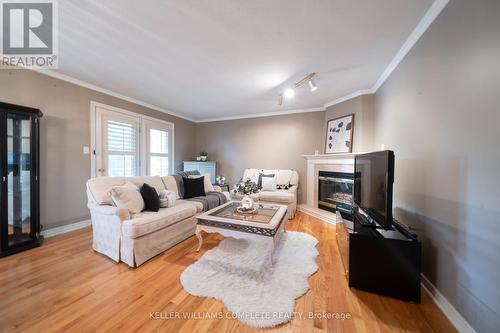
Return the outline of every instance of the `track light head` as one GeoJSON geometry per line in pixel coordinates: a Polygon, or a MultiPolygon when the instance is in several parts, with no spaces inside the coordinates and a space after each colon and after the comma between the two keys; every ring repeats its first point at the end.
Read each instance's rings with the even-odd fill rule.
{"type": "Polygon", "coordinates": [[[318,89],[318,86],[317,86],[313,77],[311,77],[308,82],[310,89],[311,92],[313,92],[318,89]]]}
{"type": "Polygon", "coordinates": [[[280,94],[278,97],[278,102],[279,106],[282,106],[283,102],[283,94],[280,94]]]}

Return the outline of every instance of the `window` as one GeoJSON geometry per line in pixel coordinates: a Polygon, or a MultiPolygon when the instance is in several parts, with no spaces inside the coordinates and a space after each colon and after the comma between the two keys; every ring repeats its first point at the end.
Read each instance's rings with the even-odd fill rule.
{"type": "Polygon", "coordinates": [[[163,130],[154,128],[148,128],[149,132],[149,162],[148,175],[154,175],[165,176],[169,174],[169,133],[167,130],[163,130]]]}
{"type": "Polygon", "coordinates": [[[91,132],[92,142],[92,176],[124,177],[146,175],[154,175],[165,176],[172,173],[173,159],[173,124],[138,114],[104,105],[99,103],[91,102],[91,108],[92,128],[91,132]]]}
{"type": "Polygon", "coordinates": [[[120,122],[112,120],[107,120],[107,139],[107,161],[108,175],[113,177],[124,176],[137,176],[137,130],[135,124],[131,123],[120,122]]]}

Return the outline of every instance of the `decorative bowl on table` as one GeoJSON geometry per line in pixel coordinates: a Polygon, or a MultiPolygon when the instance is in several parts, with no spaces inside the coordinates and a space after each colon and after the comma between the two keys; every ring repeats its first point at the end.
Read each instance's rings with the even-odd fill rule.
{"type": "Polygon", "coordinates": [[[241,206],[239,207],[237,207],[236,210],[238,213],[245,214],[253,214],[257,211],[257,207],[246,208],[241,206]]]}

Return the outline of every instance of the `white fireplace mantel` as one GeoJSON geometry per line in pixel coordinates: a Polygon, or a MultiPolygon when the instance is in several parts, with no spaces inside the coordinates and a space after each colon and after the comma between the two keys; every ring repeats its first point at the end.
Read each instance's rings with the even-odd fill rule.
{"type": "Polygon", "coordinates": [[[336,219],[336,214],[323,210],[318,208],[318,177],[319,171],[345,172],[354,173],[354,159],[355,155],[363,153],[342,153],[340,154],[328,154],[302,155],[307,161],[307,201],[306,205],[301,205],[300,210],[331,223],[335,223],[336,219]]]}
{"type": "Polygon", "coordinates": [[[303,155],[303,157],[307,160],[316,160],[320,159],[327,160],[350,159],[353,159],[355,155],[362,154],[364,153],[339,153],[337,154],[321,154],[307,155],[303,155]]]}

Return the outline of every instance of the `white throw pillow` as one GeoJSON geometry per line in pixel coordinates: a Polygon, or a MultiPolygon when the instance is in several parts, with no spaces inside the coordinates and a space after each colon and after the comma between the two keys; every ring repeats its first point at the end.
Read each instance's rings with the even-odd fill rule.
{"type": "Polygon", "coordinates": [[[211,183],[210,178],[210,174],[206,174],[202,175],[189,175],[188,178],[196,179],[197,178],[204,177],[204,189],[205,193],[211,192],[215,191],[213,186],[211,183]]]}
{"type": "Polygon", "coordinates": [[[274,178],[272,177],[262,177],[262,190],[265,191],[276,191],[276,182],[274,178]]]}
{"type": "Polygon", "coordinates": [[[285,185],[290,184],[291,179],[293,174],[292,170],[279,170],[276,175],[276,184],[279,185],[285,185]]]}
{"type": "Polygon", "coordinates": [[[161,190],[159,194],[160,202],[160,207],[165,208],[169,208],[174,206],[175,205],[177,194],[173,191],[165,190],[161,190]]]}
{"type": "Polygon", "coordinates": [[[278,170],[276,169],[263,169],[259,172],[265,174],[274,174],[276,177],[276,175],[278,172],[278,170]]]}
{"type": "Polygon", "coordinates": [[[124,208],[128,209],[131,214],[137,214],[145,209],[145,204],[141,194],[138,186],[130,182],[128,182],[123,185],[113,187],[111,191],[111,196],[116,206],[120,208],[124,208]]]}
{"type": "Polygon", "coordinates": [[[259,175],[261,171],[262,170],[256,169],[245,169],[242,180],[244,182],[248,180],[250,180],[253,182],[257,183],[258,181],[259,175]]]}
{"type": "Polygon", "coordinates": [[[176,199],[180,199],[179,191],[178,187],[177,182],[173,176],[165,176],[161,178],[167,190],[173,191],[176,195],[176,199]]]}

